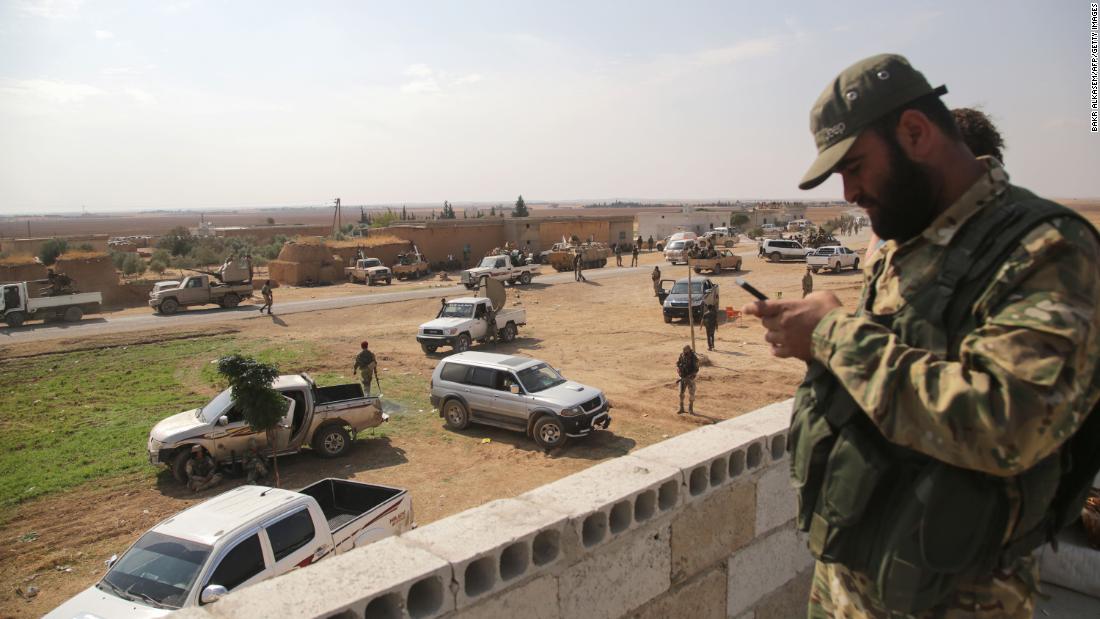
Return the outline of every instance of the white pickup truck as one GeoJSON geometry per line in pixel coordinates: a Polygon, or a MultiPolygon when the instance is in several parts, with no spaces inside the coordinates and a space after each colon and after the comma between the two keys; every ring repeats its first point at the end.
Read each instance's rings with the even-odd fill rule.
{"type": "MultiPolygon", "coordinates": [[[[85,314],[98,313],[102,302],[102,294],[98,292],[72,294],[53,296],[32,297],[29,293],[27,281],[3,285],[0,295],[0,315],[10,327],[20,327],[27,319],[56,320],[63,320],[67,322],[78,322],[85,314]]],[[[33,285],[46,282],[29,282],[33,285]]]]}
{"type": "Polygon", "coordinates": [[[412,502],[407,490],[340,479],[329,478],[315,483],[297,492],[254,485],[240,486],[192,507],[161,522],[140,537],[121,557],[111,557],[104,578],[47,614],[48,619],[72,619],[76,617],[116,617],[149,618],[166,616],[178,609],[214,603],[229,592],[290,572],[328,557],[405,531],[413,526],[412,502]]]}
{"type": "Polygon", "coordinates": [[[483,258],[479,266],[463,271],[461,275],[461,282],[470,290],[476,289],[486,278],[504,282],[517,283],[526,285],[530,283],[533,276],[540,274],[540,267],[536,264],[513,265],[510,257],[503,255],[496,255],[483,258]]]}
{"type": "MultiPolygon", "coordinates": [[[[381,397],[365,394],[361,383],[318,387],[308,373],[279,376],[271,386],[290,401],[284,421],[275,431],[276,453],[280,455],[298,452],[307,445],[322,457],[336,457],[348,451],[357,432],[380,425],[388,420],[388,415],[382,412],[381,397]]],[[[150,430],[147,445],[148,458],[152,465],[166,464],[178,481],[185,481],[185,466],[193,445],[201,445],[219,464],[232,466],[244,457],[249,439],[255,439],[262,451],[269,451],[266,433],[251,430],[232,397],[231,389],[226,389],[202,407],[182,412],[163,419],[150,430]]]]}
{"type": "Polygon", "coordinates": [[[838,273],[844,268],[858,269],[860,261],[857,253],[843,246],[825,246],[812,251],[806,256],[806,262],[815,274],[824,268],[829,268],[838,273]]]}
{"type": "MultiPolygon", "coordinates": [[[[419,326],[417,340],[426,354],[433,354],[440,346],[451,346],[455,352],[467,351],[473,341],[483,342],[489,338],[488,321],[489,311],[494,305],[489,297],[463,297],[447,301],[440,310],[435,319],[419,326]]],[[[515,339],[519,326],[526,326],[526,310],[521,308],[502,309],[495,312],[495,320],[501,342],[510,342],[515,339]]]]}

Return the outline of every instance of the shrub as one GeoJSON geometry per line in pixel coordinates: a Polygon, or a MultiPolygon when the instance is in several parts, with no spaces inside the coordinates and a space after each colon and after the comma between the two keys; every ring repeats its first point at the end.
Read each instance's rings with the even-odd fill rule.
{"type": "Polygon", "coordinates": [[[65,240],[53,238],[46,241],[39,250],[38,257],[42,264],[49,266],[54,264],[59,256],[65,252],[68,248],[68,244],[65,240]]]}

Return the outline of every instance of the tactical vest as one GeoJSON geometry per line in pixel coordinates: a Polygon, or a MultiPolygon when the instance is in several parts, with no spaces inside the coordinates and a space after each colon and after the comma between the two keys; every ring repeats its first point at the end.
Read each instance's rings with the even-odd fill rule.
{"type": "MultiPolygon", "coordinates": [[[[955,467],[887,441],[838,381],[823,365],[813,362],[797,391],[790,433],[792,478],[799,497],[797,526],[809,535],[810,552],[820,561],[838,563],[867,575],[875,584],[875,594],[886,608],[911,614],[932,608],[952,593],[963,579],[1011,568],[1014,561],[1054,538],[1055,534],[1078,517],[1091,483],[1100,467],[1100,404],[1096,405],[1061,449],[1017,477],[1000,477],[955,467]],[[1020,506],[1014,522],[1009,522],[1010,497],[1018,497],[1020,506]]],[[[935,284],[912,292],[896,315],[876,316],[871,311],[876,281],[883,275],[880,260],[860,303],[860,314],[890,329],[908,346],[929,350],[942,359],[958,362],[961,339],[979,326],[973,305],[1026,234],[1050,219],[1068,217],[1086,221],[1071,210],[1040,199],[1025,190],[1010,186],[999,200],[973,215],[952,238],[935,284]]],[[[1099,367],[1092,383],[1100,382],[1099,367]]]]}

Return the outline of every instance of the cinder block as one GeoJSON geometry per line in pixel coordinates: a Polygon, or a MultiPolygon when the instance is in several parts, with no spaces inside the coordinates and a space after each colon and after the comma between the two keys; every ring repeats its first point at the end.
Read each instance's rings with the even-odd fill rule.
{"type": "Polygon", "coordinates": [[[813,568],[808,568],[803,570],[791,580],[758,602],[754,610],[756,619],[785,619],[806,616],[807,607],[812,580],[813,568]]]}
{"type": "Polygon", "coordinates": [[[566,569],[559,577],[559,597],[562,617],[583,617],[587,619],[615,619],[656,597],[669,589],[670,555],[670,525],[658,523],[631,531],[607,545],[591,551],[587,557],[566,569]]]}
{"type": "Polygon", "coordinates": [[[747,479],[742,482],[722,487],[699,500],[685,506],[673,517],[671,529],[671,580],[675,583],[683,582],[709,567],[721,562],[753,539],[756,508],[755,487],[751,480],[747,479]]]}
{"type": "Polygon", "coordinates": [[[760,437],[764,442],[764,451],[763,456],[770,462],[777,462],[787,457],[787,439],[794,402],[793,398],[784,401],[772,404],[729,420],[721,422],[716,425],[735,429],[746,430],[760,437]]]}
{"type": "Polygon", "coordinates": [[[789,468],[785,463],[776,463],[764,470],[756,482],[756,517],[755,534],[759,536],[788,522],[795,518],[797,511],[797,495],[791,483],[789,468]]]}
{"type": "Polygon", "coordinates": [[[505,499],[491,502],[462,512],[407,533],[403,537],[407,543],[417,545],[450,562],[457,586],[456,608],[463,608],[488,595],[524,581],[562,560],[562,539],[566,521],[565,515],[528,502],[505,499]]]}
{"type": "Polygon", "coordinates": [[[458,619],[557,619],[561,616],[558,599],[558,583],[555,577],[546,575],[535,579],[523,585],[505,591],[459,611],[451,617],[458,619]]]}
{"type": "Polygon", "coordinates": [[[791,525],[780,529],[733,554],[729,559],[728,574],[729,579],[727,612],[731,616],[736,616],[750,609],[762,598],[781,587],[813,562],[803,539],[791,525]]]}
{"type": "Polygon", "coordinates": [[[521,495],[516,498],[563,514],[569,519],[568,534],[564,539],[567,557],[573,560],[631,530],[644,525],[673,510],[683,503],[683,476],[679,468],[626,455],[599,464],[521,495]]]}
{"type": "Polygon", "coordinates": [[[724,564],[715,567],[657,598],[647,603],[635,611],[630,619],[671,619],[675,618],[694,619],[726,619],[726,612],[728,579],[724,564]]]}
{"type": "MultiPolygon", "coordinates": [[[[764,447],[763,436],[752,430],[734,425],[712,425],[703,427],[632,452],[631,455],[640,459],[662,463],[682,469],[686,484],[686,499],[691,500],[700,498],[709,492],[738,479],[744,474],[751,449],[762,454],[764,447]]],[[[757,461],[764,461],[761,456],[757,461]]]]}
{"type": "Polygon", "coordinates": [[[346,617],[411,617],[422,619],[436,617],[454,609],[454,595],[450,588],[452,577],[451,566],[444,560],[397,537],[390,537],[274,579],[266,581],[233,593],[204,609],[216,617],[278,617],[282,619],[308,618],[338,615],[346,617]]]}

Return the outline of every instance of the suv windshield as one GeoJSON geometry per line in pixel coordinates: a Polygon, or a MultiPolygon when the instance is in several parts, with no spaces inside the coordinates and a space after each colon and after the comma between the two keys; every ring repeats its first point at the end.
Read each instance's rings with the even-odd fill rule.
{"type": "Polygon", "coordinates": [[[446,318],[469,318],[473,317],[474,309],[474,304],[470,303],[448,303],[440,313],[439,317],[446,318]]]}
{"type": "Polygon", "coordinates": [[[684,241],[674,241],[669,245],[668,249],[673,250],[677,250],[681,249],[685,246],[686,242],[684,241]]]}
{"type": "Polygon", "coordinates": [[[141,537],[111,568],[97,586],[101,590],[125,599],[167,608],[181,608],[211,550],[209,546],[150,531],[141,537]]]}
{"type": "MultiPolygon", "coordinates": [[[[679,294],[688,295],[688,286],[687,282],[677,282],[670,293],[674,295],[679,294]]],[[[691,290],[692,294],[703,294],[703,282],[699,281],[693,281],[692,283],[691,290]]]]}
{"type": "Polygon", "coordinates": [[[518,372],[518,378],[527,393],[535,393],[556,386],[565,382],[565,379],[555,370],[547,364],[543,363],[518,372]]]}

